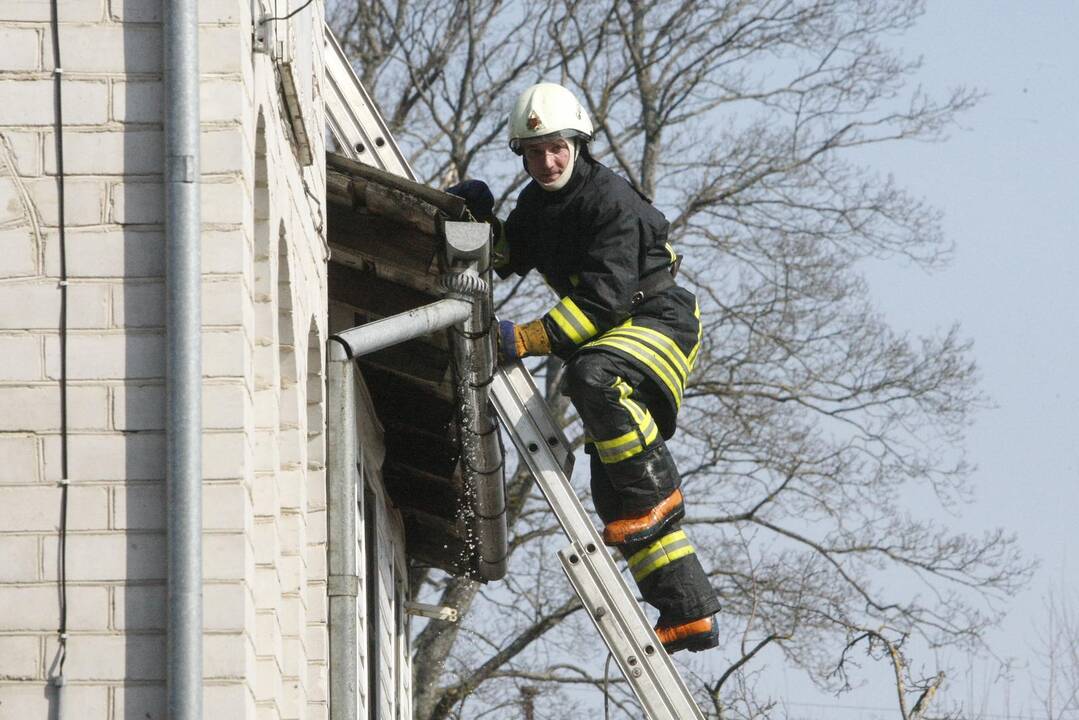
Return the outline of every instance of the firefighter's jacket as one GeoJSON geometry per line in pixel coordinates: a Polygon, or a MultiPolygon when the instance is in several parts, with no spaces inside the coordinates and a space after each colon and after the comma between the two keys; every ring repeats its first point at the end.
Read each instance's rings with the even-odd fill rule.
{"type": "Polygon", "coordinates": [[[534,180],[525,187],[505,224],[495,251],[495,267],[501,278],[537,269],[561,300],[542,317],[554,353],[565,360],[580,351],[602,350],[619,354],[649,373],[665,391],[676,413],[700,342],[699,312],[693,294],[671,283],[656,283],[655,273],[669,274],[677,256],[667,241],[669,225],[663,215],[625,180],[583,153],[578,158],[570,181],[558,191],[546,192],[534,180]],[[664,284],[668,286],[655,292],[639,290],[664,284]]]}

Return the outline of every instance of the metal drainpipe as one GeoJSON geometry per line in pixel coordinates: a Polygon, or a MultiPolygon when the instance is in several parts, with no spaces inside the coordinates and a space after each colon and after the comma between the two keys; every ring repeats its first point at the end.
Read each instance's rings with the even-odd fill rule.
{"type": "Polygon", "coordinates": [[[201,436],[201,265],[200,260],[199,143],[200,139],[197,0],[175,0],[163,4],[163,41],[165,157],[166,335],[166,438],[167,612],[166,668],[167,713],[170,720],[202,720],[202,689],[201,436]]]}
{"type": "Polygon", "coordinates": [[[355,720],[358,711],[357,690],[359,686],[358,667],[358,609],[359,567],[357,561],[357,526],[359,470],[359,455],[356,432],[354,363],[346,344],[332,338],[328,344],[327,381],[327,447],[328,579],[330,720],[355,720]]]}
{"type": "Polygon", "coordinates": [[[491,296],[492,283],[489,248],[490,227],[483,223],[445,222],[442,229],[446,240],[447,259],[451,266],[467,266],[466,272],[448,277],[446,285],[473,299],[471,313],[451,335],[451,344],[459,382],[462,469],[475,527],[478,562],[476,572],[482,580],[491,581],[503,578],[507,568],[507,527],[502,453],[498,437],[498,424],[490,409],[488,388],[495,366],[494,334],[490,332],[493,315],[491,296]],[[483,269],[484,277],[477,276],[477,269],[483,269]]]}

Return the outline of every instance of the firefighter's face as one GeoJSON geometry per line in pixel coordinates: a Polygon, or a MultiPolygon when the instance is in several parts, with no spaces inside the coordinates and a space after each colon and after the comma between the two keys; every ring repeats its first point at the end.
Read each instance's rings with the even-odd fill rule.
{"type": "Polygon", "coordinates": [[[571,155],[568,143],[563,138],[554,140],[530,143],[523,147],[523,153],[527,169],[530,175],[540,183],[548,184],[558,179],[569,163],[571,155]]]}

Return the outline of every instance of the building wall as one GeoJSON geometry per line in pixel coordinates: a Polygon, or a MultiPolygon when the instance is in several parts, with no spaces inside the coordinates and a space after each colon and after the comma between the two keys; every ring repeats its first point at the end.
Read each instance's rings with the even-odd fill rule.
{"type": "MultiPolygon", "coordinates": [[[[321,0],[278,27],[276,48],[293,62],[315,163],[304,169],[297,160],[279,89],[280,64],[251,46],[257,0],[201,0],[200,15],[203,312],[204,636],[206,717],[321,718],[327,714],[323,353],[327,331],[323,141],[321,0]]],[[[69,533],[67,555],[69,635],[65,668],[70,700],[83,718],[163,718],[165,568],[162,157],[161,2],[153,0],[64,0],[59,4],[63,76],[68,318],[69,533]]],[[[0,717],[48,717],[58,653],[58,529],[60,514],[60,259],[52,44],[48,0],[7,0],[0,10],[0,282],[0,615],[0,717]]],[[[402,536],[371,472],[378,505],[380,562],[388,576],[404,568],[402,536]]],[[[380,669],[407,718],[407,646],[380,669]]],[[[393,628],[394,593],[385,591],[382,628],[393,628]]],[[[398,575],[382,581],[382,589],[398,587],[398,575]]],[[[275,2],[280,14],[301,3],[275,2]]]]}

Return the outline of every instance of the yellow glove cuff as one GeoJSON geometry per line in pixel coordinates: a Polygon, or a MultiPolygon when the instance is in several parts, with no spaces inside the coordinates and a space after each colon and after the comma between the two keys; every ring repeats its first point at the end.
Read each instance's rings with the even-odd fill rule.
{"type": "Polygon", "coordinates": [[[550,339],[541,318],[527,323],[515,325],[514,332],[516,348],[519,357],[542,355],[548,355],[551,351],[550,339]]]}

